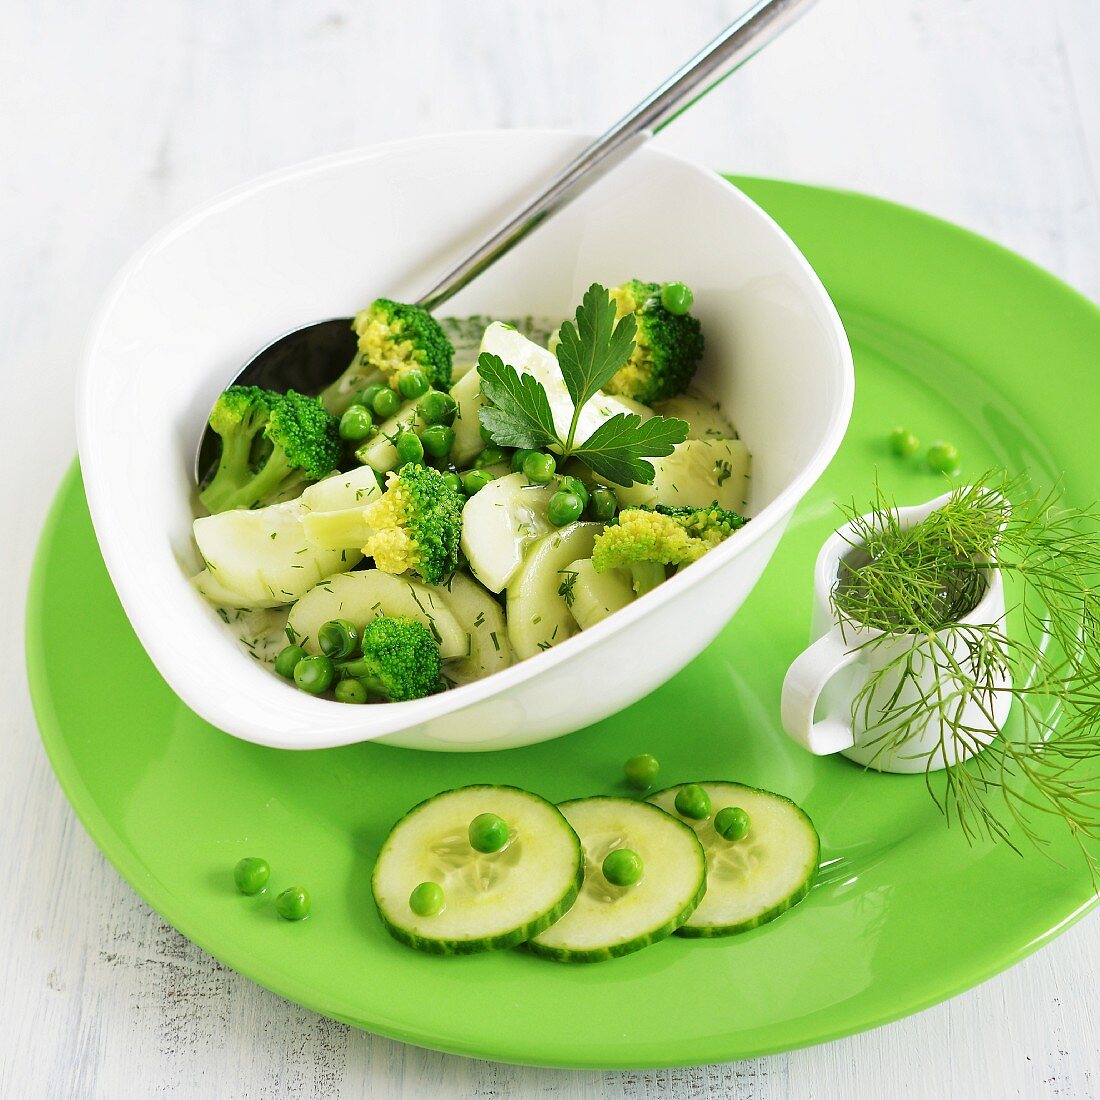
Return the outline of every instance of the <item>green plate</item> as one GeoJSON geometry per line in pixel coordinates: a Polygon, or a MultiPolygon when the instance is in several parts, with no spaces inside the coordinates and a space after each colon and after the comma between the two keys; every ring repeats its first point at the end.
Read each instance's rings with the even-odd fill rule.
{"type": "Polygon", "coordinates": [[[966,474],[996,462],[1063,480],[1072,501],[1100,497],[1092,395],[1100,353],[1100,311],[1052,277],[987,241],[919,213],[862,196],[750,179],[741,185],[786,227],[816,267],[841,311],[854,347],[858,379],[855,415],[842,451],[804,503],[764,577],[732,624],[691,667],[637,705],[596,727],[529,749],[479,755],[417,753],[369,744],[303,754],[268,750],[225,736],[190,713],[163,684],[126,622],[98,553],[76,469],[67,476],[42,535],[29,600],[27,642],[30,682],[43,739],[61,784],[88,831],[130,884],[173,925],[218,959],[284,997],[350,1024],[418,1045],[500,1060],[560,1066],[623,1068],[725,1061],[816,1043],[865,1029],[933,1004],[1008,967],[1064,929],[1096,900],[1080,859],[1063,836],[1054,834],[1051,859],[978,846],[947,830],[918,777],[869,775],[841,758],[815,759],[786,739],[778,727],[778,691],[786,667],[807,641],[812,559],[837,520],[834,500],[868,500],[875,471],[900,501],[923,501],[943,489],[935,474],[887,455],[883,437],[900,420],[928,441],[942,435],[960,445],[966,474]],[[387,828],[411,805],[441,789],[472,782],[530,784],[551,800],[615,791],[624,758],[643,750],[662,760],[661,785],[717,775],[782,792],[804,805],[822,832],[824,871],[810,898],[772,925],[726,941],[671,940],[620,960],[592,966],[557,965],[516,951],[450,960],[421,956],[388,938],[372,909],[368,877],[387,828]],[[230,868],[245,854],[263,855],[273,866],[273,890],[301,882],[314,894],[313,916],[299,925],[277,920],[270,899],[235,894],[230,868]]]}

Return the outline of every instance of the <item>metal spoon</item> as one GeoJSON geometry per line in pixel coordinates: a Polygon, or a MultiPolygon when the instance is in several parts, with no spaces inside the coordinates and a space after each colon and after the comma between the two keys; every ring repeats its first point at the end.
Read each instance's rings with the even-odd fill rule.
{"type": "MultiPolygon", "coordinates": [[[[505,222],[416,301],[429,310],[442,305],[552,215],[581,194],[768,44],[810,7],[814,0],[760,0],[573,160],[538,195],[505,222]]],[[[315,393],[339,376],[356,353],[356,338],[351,329],[351,318],[339,318],[313,323],[288,332],[259,351],[236,376],[232,384],[255,385],[270,389],[315,393]]],[[[195,477],[197,483],[217,458],[218,438],[207,425],[196,454],[195,477]]]]}

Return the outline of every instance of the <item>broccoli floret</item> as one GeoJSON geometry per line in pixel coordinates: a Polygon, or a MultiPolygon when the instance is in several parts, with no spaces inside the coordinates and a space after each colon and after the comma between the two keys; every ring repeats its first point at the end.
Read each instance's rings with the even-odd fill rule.
{"type": "Polygon", "coordinates": [[[361,681],[369,692],[394,702],[417,699],[442,690],[440,653],[428,627],[415,618],[399,616],[382,616],[366,624],[362,636],[362,657],[342,665],[343,672],[361,681]]]}
{"type": "Polygon", "coordinates": [[[640,595],[664,580],[664,566],[679,566],[696,561],[747,522],[739,514],[719,507],[716,502],[708,507],[698,508],[657,505],[652,508],[639,507],[622,510],[616,520],[597,536],[592,553],[593,566],[599,573],[611,568],[625,568],[631,571],[636,593],[640,595]]]}
{"type": "Polygon", "coordinates": [[[402,374],[417,368],[426,375],[431,386],[444,392],[450,389],[454,349],[441,326],[429,312],[421,307],[380,298],[355,315],[352,326],[358,338],[358,352],[342,376],[323,391],[320,398],[328,410],[339,415],[346,409],[359,389],[376,382],[385,382],[396,390],[402,374]]]}
{"type": "Polygon", "coordinates": [[[230,387],[220,396],[210,417],[210,425],[221,439],[221,452],[216,470],[200,495],[203,504],[212,514],[236,508],[255,508],[291,496],[308,482],[319,480],[334,471],[340,456],[339,421],[322,407],[318,400],[290,391],[284,394],[253,387],[230,387]]]}
{"type": "Polygon", "coordinates": [[[671,518],[693,538],[705,542],[707,551],[723,541],[747,522],[746,518],[737,512],[723,508],[715,501],[708,506],[703,507],[655,505],[653,510],[657,513],[671,518]]]}
{"type": "Polygon", "coordinates": [[[413,569],[428,584],[439,584],[457,569],[464,498],[446,482],[439,470],[409,462],[398,471],[387,474],[387,488],[380,498],[361,507],[331,512],[315,512],[303,517],[303,525],[308,539],[316,546],[336,550],[358,548],[366,555],[374,558],[377,568],[396,575],[413,569]]]}
{"type": "Polygon", "coordinates": [[[672,314],[661,305],[661,284],[631,280],[610,291],[619,318],[634,312],[637,326],[634,350],[627,362],[604,387],[605,391],[648,404],[684,393],[690,383],[703,353],[704,342],[699,321],[689,314],[672,314]]]}

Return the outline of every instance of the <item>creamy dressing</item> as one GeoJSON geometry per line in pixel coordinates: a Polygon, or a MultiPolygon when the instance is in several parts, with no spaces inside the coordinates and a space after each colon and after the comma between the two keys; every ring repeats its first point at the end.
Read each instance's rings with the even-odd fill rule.
{"type": "Polygon", "coordinates": [[[253,610],[217,608],[217,612],[228,630],[244,651],[261,663],[272,665],[281,649],[288,644],[285,629],[289,610],[288,606],[253,610]]]}

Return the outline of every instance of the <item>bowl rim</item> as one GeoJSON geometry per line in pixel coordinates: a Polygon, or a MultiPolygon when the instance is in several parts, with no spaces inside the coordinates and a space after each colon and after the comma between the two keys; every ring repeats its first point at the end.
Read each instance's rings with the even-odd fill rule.
{"type": "MultiPolygon", "coordinates": [[[[830,422],[818,446],[793,479],[738,532],[686,570],[676,574],[652,592],[558,646],[488,676],[423,699],[366,708],[351,708],[335,701],[307,696],[271,675],[265,690],[286,692],[286,707],[300,712],[302,718],[295,729],[274,732],[259,722],[247,725],[231,722],[214,694],[181,690],[191,682],[178,675],[170,646],[160,644],[157,633],[143,628],[144,608],[121,583],[125,554],[112,537],[103,487],[94,467],[82,470],[90,514],[107,570],[136,635],[162,676],[186,704],[218,728],[244,740],[276,748],[299,749],[326,748],[375,740],[466,708],[517,687],[604,642],[721,569],[780,525],[814,484],[837,451],[850,421],[854,398],[854,368],[849,341],[834,303],[811,265],[786,232],[761,207],[717,171],[648,143],[635,154],[675,163],[723,190],[765,223],[786,247],[816,296],[840,356],[837,400],[830,422]]],[[[349,149],[287,165],[242,182],[190,208],[144,242],[122,266],[107,287],[93,315],[80,353],[76,391],[76,435],[81,459],[88,453],[96,428],[91,421],[91,394],[99,360],[99,349],[117,304],[149,258],[203,221],[267,189],[351,165],[380,160],[392,153],[448,141],[499,140],[515,134],[550,141],[594,139],[588,132],[556,128],[513,128],[452,131],[420,135],[349,149]]],[[[492,742],[455,742],[448,749],[492,749],[492,742]]]]}

